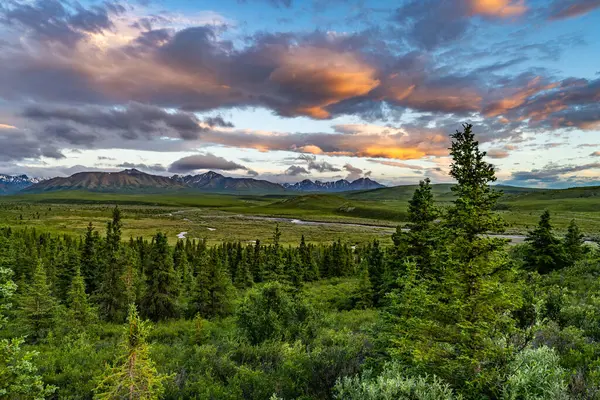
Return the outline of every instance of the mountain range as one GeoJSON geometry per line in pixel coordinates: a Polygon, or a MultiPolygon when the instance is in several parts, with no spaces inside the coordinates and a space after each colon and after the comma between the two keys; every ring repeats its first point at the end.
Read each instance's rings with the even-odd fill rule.
{"type": "Polygon", "coordinates": [[[0,195],[8,195],[17,193],[22,190],[35,184],[39,183],[41,180],[37,178],[31,178],[26,175],[21,175],[13,176],[2,174],[0,174],[0,195]]]}
{"type": "Polygon", "coordinates": [[[68,177],[59,177],[24,184],[20,189],[12,192],[37,193],[53,191],[82,190],[101,192],[161,192],[169,190],[194,190],[218,192],[276,193],[288,191],[301,192],[337,192],[376,189],[384,186],[368,178],[361,178],[354,181],[340,180],[333,182],[326,182],[306,180],[293,184],[280,184],[258,179],[226,177],[213,171],[195,175],[175,175],[171,177],[154,175],[142,172],[136,169],[127,169],[119,172],[80,172],[68,177]]]}

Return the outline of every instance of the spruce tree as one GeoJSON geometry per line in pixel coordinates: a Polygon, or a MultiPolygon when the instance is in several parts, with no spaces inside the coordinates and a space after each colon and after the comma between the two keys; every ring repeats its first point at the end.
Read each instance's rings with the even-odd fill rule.
{"type": "Polygon", "coordinates": [[[369,275],[369,271],[367,265],[363,265],[361,269],[360,279],[356,295],[356,308],[360,309],[364,309],[369,308],[373,306],[373,297],[374,299],[373,287],[369,275]]]}
{"type": "Polygon", "coordinates": [[[98,384],[94,391],[94,398],[100,400],[134,399],[139,400],[151,400],[160,399],[164,392],[164,382],[169,377],[159,373],[149,355],[149,347],[145,340],[149,330],[147,324],[140,318],[134,305],[130,305],[128,316],[128,326],[121,344],[121,355],[114,365],[108,368],[98,380],[98,384]]]}
{"type": "Polygon", "coordinates": [[[583,258],[585,252],[584,237],[574,219],[570,221],[567,233],[564,239],[563,244],[567,259],[566,260],[566,265],[574,265],[575,263],[583,258]]]}
{"type": "Polygon", "coordinates": [[[239,262],[236,270],[236,274],[234,278],[234,283],[236,287],[240,289],[244,289],[250,287],[253,283],[253,279],[251,271],[251,258],[253,251],[252,245],[243,252],[241,261],[239,262]]]}
{"type": "MultiPolygon", "coordinates": [[[[409,202],[407,231],[405,232],[398,230],[392,237],[395,246],[395,260],[401,260],[406,256],[411,257],[419,264],[421,273],[429,273],[432,254],[435,251],[439,230],[435,221],[441,215],[434,203],[434,199],[432,189],[429,178],[426,179],[420,182],[418,187],[415,191],[412,198],[409,202]]],[[[397,271],[399,266],[394,266],[393,269],[397,271]]]]}
{"type": "Polygon", "coordinates": [[[82,247],[80,259],[81,259],[81,272],[85,279],[86,287],[88,293],[95,293],[98,288],[98,284],[102,275],[101,263],[99,259],[99,254],[100,238],[92,223],[90,222],[87,228],[82,247]]]}
{"type": "MultiPolygon", "coordinates": [[[[14,338],[10,339],[2,338],[0,341],[0,398],[9,400],[28,399],[43,399],[52,394],[57,389],[52,386],[46,386],[37,372],[37,368],[34,362],[37,353],[32,351],[26,351],[21,348],[24,340],[20,338],[14,338]]],[[[13,271],[4,267],[0,267],[0,330],[4,328],[6,321],[5,313],[12,307],[12,298],[16,290],[16,286],[12,280],[13,271]]]]}
{"type": "Polygon", "coordinates": [[[450,173],[457,183],[453,190],[458,196],[446,214],[445,230],[439,237],[431,258],[432,274],[423,274],[418,264],[410,261],[405,264],[399,288],[392,292],[388,309],[390,344],[389,351],[396,358],[418,370],[438,375],[474,398],[496,398],[506,370],[506,361],[515,350],[510,344],[510,337],[517,329],[513,314],[521,305],[521,284],[503,248],[506,242],[484,234],[503,229],[503,221],[492,211],[500,194],[488,186],[495,178],[493,166],[484,161],[485,152],[481,152],[468,123],[462,131],[452,135],[451,153],[453,162],[450,173]]]}
{"type": "Polygon", "coordinates": [[[85,282],[79,268],[77,268],[73,277],[72,280],[71,286],[68,292],[68,305],[69,315],[72,321],[76,323],[80,327],[84,327],[95,320],[95,311],[91,306],[85,288],[85,282]]]}
{"type": "Polygon", "coordinates": [[[226,269],[222,264],[220,258],[218,258],[214,248],[211,252],[211,257],[205,265],[199,267],[199,272],[196,278],[195,288],[190,303],[190,310],[192,315],[199,314],[204,318],[210,318],[225,315],[231,311],[232,299],[233,293],[231,279],[226,269]]]}
{"type": "Polygon", "coordinates": [[[537,227],[527,235],[526,240],[527,246],[524,259],[526,268],[536,271],[541,274],[545,274],[557,269],[563,268],[567,263],[565,248],[557,237],[553,233],[553,228],[551,224],[551,217],[549,211],[547,210],[542,213],[537,227]]]}
{"type": "Polygon", "coordinates": [[[151,261],[146,271],[146,293],[141,303],[141,307],[144,315],[153,321],[157,321],[176,317],[179,312],[178,300],[179,292],[179,279],[174,271],[173,260],[167,240],[167,236],[162,233],[158,233],[154,238],[151,254],[151,261]]]}
{"type": "Polygon", "coordinates": [[[36,340],[45,337],[54,325],[54,320],[57,310],[57,303],[51,292],[50,286],[47,282],[46,273],[44,268],[39,261],[33,273],[32,282],[26,288],[19,302],[20,305],[18,314],[22,322],[26,329],[29,338],[36,340]]]}
{"type": "Polygon", "coordinates": [[[386,271],[386,266],[384,260],[384,254],[380,247],[378,240],[374,240],[372,244],[370,245],[367,256],[367,268],[372,286],[373,298],[373,304],[377,306],[381,303],[387,290],[386,271]]]}
{"type": "Polygon", "coordinates": [[[113,211],[113,216],[112,221],[107,224],[107,229],[103,252],[104,263],[102,277],[96,297],[99,307],[99,311],[103,318],[112,322],[122,322],[125,316],[127,301],[127,293],[123,279],[125,270],[126,254],[121,247],[121,227],[122,229],[121,214],[119,208],[115,207],[113,211]]]}

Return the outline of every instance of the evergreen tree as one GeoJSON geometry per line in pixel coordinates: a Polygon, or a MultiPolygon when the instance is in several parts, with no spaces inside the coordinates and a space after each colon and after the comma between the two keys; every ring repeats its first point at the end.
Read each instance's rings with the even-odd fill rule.
{"type": "Polygon", "coordinates": [[[369,275],[369,271],[367,266],[363,265],[361,269],[361,273],[360,278],[359,285],[357,289],[356,302],[356,308],[360,309],[364,309],[372,307],[374,295],[373,291],[373,287],[369,275]]]}
{"type": "Polygon", "coordinates": [[[439,238],[436,251],[432,253],[431,261],[433,274],[423,274],[416,262],[407,262],[404,267],[399,289],[392,291],[388,316],[390,323],[390,353],[415,369],[437,375],[477,398],[497,398],[498,389],[506,372],[506,361],[514,350],[508,338],[517,330],[512,314],[521,306],[521,285],[505,252],[500,251],[505,244],[502,240],[485,236],[487,232],[502,229],[504,223],[492,212],[499,195],[488,186],[495,178],[493,167],[482,159],[486,152],[480,152],[469,125],[464,125],[464,130],[453,135],[451,153],[453,160],[451,175],[458,183],[453,189],[457,198],[447,214],[446,230],[439,238]]]}
{"type": "Polygon", "coordinates": [[[210,259],[206,265],[200,267],[200,271],[196,279],[196,285],[190,302],[191,314],[194,315],[197,313],[204,318],[210,318],[218,316],[223,316],[231,311],[232,298],[233,294],[231,280],[226,269],[223,266],[215,251],[211,249],[212,253],[210,259]]]}
{"type": "Polygon", "coordinates": [[[52,295],[49,284],[47,283],[46,272],[40,261],[38,262],[33,275],[31,284],[28,285],[20,299],[19,316],[22,322],[25,327],[29,337],[35,340],[45,337],[53,326],[57,310],[57,304],[55,299],[52,295]]]}
{"type": "Polygon", "coordinates": [[[148,326],[139,316],[134,305],[130,305],[128,317],[128,326],[121,345],[121,355],[114,366],[108,368],[98,380],[98,384],[95,390],[94,398],[100,400],[134,399],[139,400],[149,400],[160,399],[164,391],[164,382],[168,377],[159,373],[149,355],[149,347],[145,339],[148,332],[148,326]]]}
{"type": "Polygon", "coordinates": [[[90,222],[87,228],[83,243],[80,259],[81,259],[81,272],[85,280],[86,288],[89,293],[95,293],[98,288],[98,283],[101,278],[101,263],[98,257],[100,241],[100,238],[97,231],[95,231],[93,224],[90,222]]]}
{"type": "Polygon", "coordinates": [[[567,259],[566,262],[569,265],[574,265],[575,263],[583,258],[585,250],[584,241],[584,237],[575,221],[576,220],[571,220],[563,244],[567,259]]]}
{"type": "Polygon", "coordinates": [[[103,253],[104,263],[102,277],[96,297],[99,306],[99,310],[104,319],[113,322],[121,322],[125,317],[125,313],[127,301],[127,293],[123,279],[125,270],[126,256],[125,252],[121,248],[121,227],[122,229],[121,214],[119,208],[115,207],[113,211],[113,216],[112,221],[107,224],[107,230],[103,253]]]}
{"type": "Polygon", "coordinates": [[[68,302],[69,314],[72,320],[80,327],[84,327],[95,320],[95,312],[89,303],[88,296],[85,290],[85,282],[79,268],[76,268],[75,273],[72,279],[72,283],[68,293],[68,302]]]}
{"type": "MultiPolygon", "coordinates": [[[[0,398],[9,400],[28,399],[43,399],[52,394],[56,388],[51,386],[46,386],[37,372],[37,368],[33,361],[37,354],[36,352],[23,350],[21,346],[25,340],[18,338],[9,339],[2,338],[0,341],[0,398]]],[[[4,267],[0,267],[0,329],[3,329],[6,321],[5,312],[9,310],[12,306],[11,299],[17,287],[12,280],[12,270],[4,267]]]]}
{"type": "Polygon", "coordinates": [[[178,313],[179,279],[176,274],[173,267],[173,260],[166,237],[163,233],[158,233],[153,239],[151,262],[146,272],[146,292],[142,302],[142,310],[145,316],[154,321],[162,320],[176,317],[178,313]]]}
{"type": "Polygon", "coordinates": [[[546,210],[541,216],[537,227],[527,235],[525,240],[528,244],[525,256],[525,264],[528,269],[537,271],[541,274],[545,274],[557,269],[563,268],[567,262],[565,250],[561,242],[552,232],[553,228],[551,224],[549,211],[546,210]]]}
{"type": "Polygon", "coordinates": [[[303,275],[303,279],[309,282],[317,280],[319,277],[319,272],[317,264],[314,260],[311,249],[311,247],[306,244],[304,235],[302,235],[301,240],[298,251],[301,263],[301,268],[303,275]]]}
{"type": "Polygon", "coordinates": [[[384,297],[387,290],[386,271],[386,266],[384,260],[384,254],[380,247],[378,240],[374,240],[369,249],[367,257],[367,271],[372,285],[373,299],[373,304],[376,306],[380,304],[384,297]]]}
{"type": "Polygon", "coordinates": [[[249,288],[253,283],[253,279],[251,271],[251,257],[253,250],[251,246],[243,252],[242,258],[237,267],[236,272],[234,279],[235,286],[240,289],[249,288]]]}
{"type": "MultiPolygon", "coordinates": [[[[412,198],[409,202],[407,231],[403,233],[400,229],[392,237],[395,247],[395,260],[401,259],[405,256],[413,257],[420,267],[421,273],[429,273],[432,254],[435,250],[438,237],[438,231],[435,221],[441,215],[434,203],[434,199],[432,189],[429,178],[426,179],[420,182],[418,187],[415,191],[412,198]]],[[[398,270],[397,266],[392,269],[398,270]]]]}

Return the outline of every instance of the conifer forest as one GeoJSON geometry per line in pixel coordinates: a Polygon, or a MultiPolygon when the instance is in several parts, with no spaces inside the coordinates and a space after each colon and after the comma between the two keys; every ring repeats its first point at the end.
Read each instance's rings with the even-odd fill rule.
{"type": "Polygon", "coordinates": [[[22,223],[17,226],[0,221],[0,399],[99,399],[298,400],[321,399],[354,400],[462,400],[481,399],[524,400],[600,399],[600,252],[596,243],[584,239],[580,221],[572,220],[564,230],[554,229],[555,210],[538,212],[522,243],[511,243],[501,235],[508,226],[501,212],[502,191],[495,188],[496,172],[481,149],[470,124],[451,134],[452,202],[437,203],[430,179],[420,180],[407,205],[406,223],[387,236],[356,243],[341,235],[323,240],[304,235],[295,243],[284,242],[285,229],[275,221],[261,221],[272,232],[269,239],[248,241],[210,241],[190,236],[178,239],[162,231],[158,221],[153,235],[127,236],[127,208],[111,204],[112,216],[102,224],[90,222],[84,234],[64,233],[22,223]]]}

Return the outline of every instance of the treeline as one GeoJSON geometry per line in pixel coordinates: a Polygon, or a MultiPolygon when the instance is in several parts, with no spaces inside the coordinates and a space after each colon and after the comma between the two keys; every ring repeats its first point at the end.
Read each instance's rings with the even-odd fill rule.
{"type": "Polygon", "coordinates": [[[0,335],[0,398],[201,399],[404,399],[431,400],[454,399],[600,399],[600,303],[595,294],[600,290],[600,257],[597,250],[585,244],[574,220],[563,239],[553,233],[550,214],[546,211],[523,245],[513,246],[489,233],[502,231],[505,224],[495,211],[500,194],[489,185],[496,180],[493,166],[486,161],[468,124],[461,130],[452,135],[451,168],[456,199],[451,207],[437,208],[429,180],[421,181],[409,204],[408,226],[398,227],[391,246],[383,247],[377,240],[367,246],[352,247],[340,240],[316,246],[303,240],[296,246],[282,246],[277,225],[270,243],[224,243],[209,247],[205,241],[181,240],[173,247],[162,232],[150,239],[138,238],[123,240],[121,211],[116,207],[103,235],[90,225],[84,237],[58,236],[32,230],[0,229],[0,335]]]}
{"type": "MultiPolygon", "coordinates": [[[[277,281],[299,288],[304,283],[326,278],[354,276],[362,259],[369,255],[369,247],[352,247],[338,239],[334,243],[317,245],[305,242],[304,236],[297,247],[280,245],[280,229],[276,225],[272,242],[266,245],[257,240],[252,243],[228,242],[209,247],[204,240],[179,240],[174,247],[169,245],[166,235],[159,232],[150,241],[141,237],[124,242],[121,237],[122,219],[120,208],[114,207],[112,220],[107,225],[106,234],[102,235],[90,224],[84,237],[78,238],[67,235],[59,236],[30,229],[16,230],[9,228],[0,228],[0,266],[11,269],[13,278],[19,288],[17,292],[19,298],[40,296],[41,292],[33,287],[48,287],[49,298],[35,301],[69,308],[73,287],[83,281],[83,292],[97,312],[99,318],[107,322],[124,322],[130,304],[137,304],[142,317],[155,321],[182,317],[191,318],[197,315],[208,318],[227,314],[235,289],[246,289],[257,283],[277,281]]],[[[27,334],[41,334],[37,328],[27,334]]]]}

